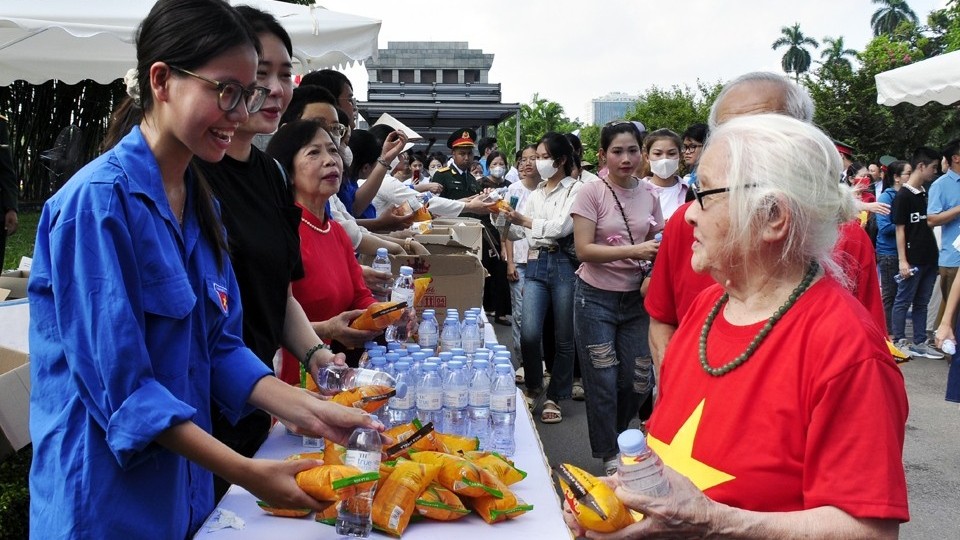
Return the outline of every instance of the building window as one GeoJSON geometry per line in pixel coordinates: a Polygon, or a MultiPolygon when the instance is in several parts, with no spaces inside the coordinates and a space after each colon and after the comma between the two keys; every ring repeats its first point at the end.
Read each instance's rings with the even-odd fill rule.
{"type": "Polygon", "coordinates": [[[380,82],[388,83],[392,83],[394,82],[393,78],[393,74],[392,70],[388,69],[381,69],[377,71],[377,77],[380,82]]]}
{"type": "Polygon", "coordinates": [[[398,82],[411,84],[415,82],[414,74],[414,70],[410,69],[402,69],[398,71],[398,82]]]}
{"type": "Polygon", "coordinates": [[[458,83],[458,70],[443,70],[443,83],[448,84],[454,84],[458,83]]]}
{"type": "Polygon", "coordinates": [[[479,70],[464,70],[464,82],[469,83],[480,82],[480,74],[479,70]]]}
{"type": "Polygon", "coordinates": [[[436,83],[436,70],[430,69],[425,69],[420,71],[420,82],[422,83],[431,84],[436,83]]]}

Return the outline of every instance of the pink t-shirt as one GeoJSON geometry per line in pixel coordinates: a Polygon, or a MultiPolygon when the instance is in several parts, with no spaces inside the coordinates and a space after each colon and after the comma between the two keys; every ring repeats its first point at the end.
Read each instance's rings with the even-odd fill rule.
{"type": "MultiPolygon", "coordinates": [[[[600,245],[630,245],[630,236],[622,214],[608,186],[612,187],[623,208],[636,245],[652,237],[663,228],[663,220],[659,202],[652,187],[646,182],[639,182],[636,188],[624,189],[609,181],[603,182],[598,181],[583,184],[570,210],[571,214],[588,219],[596,224],[594,243],[600,245]]],[[[577,271],[578,276],[591,286],[604,290],[622,292],[639,290],[641,284],[639,262],[633,258],[604,263],[582,263],[577,271]]]]}

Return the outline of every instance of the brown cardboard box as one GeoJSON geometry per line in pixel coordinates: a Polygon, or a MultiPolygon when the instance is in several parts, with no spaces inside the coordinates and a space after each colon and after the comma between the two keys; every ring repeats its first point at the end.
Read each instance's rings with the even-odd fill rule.
{"type": "Polygon", "coordinates": [[[28,354],[0,346],[0,459],[19,450],[30,443],[29,422],[30,375],[29,358],[28,354]]]}
{"type": "Polygon", "coordinates": [[[30,274],[30,270],[9,270],[0,274],[0,289],[8,289],[10,292],[6,299],[19,299],[27,297],[27,282],[30,274]]]}
{"type": "Polygon", "coordinates": [[[445,220],[434,220],[432,229],[422,234],[415,235],[414,239],[425,246],[433,255],[470,253],[480,258],[482,244],[483,226],[478,222],[452,222],[445,220]]]}
{"type": "MultiPolygon", "coordinates": [[[[465,253],[459,254],[433,254],[420,256],[402,255],[390,255],[393,276],[399,275],[400,265],[413,267],[415,279],[427,275],[433,278],[422,303],[417,309],[418,317],[424,308],[434,308],[440,310],[441,317],[444,310],[452,307],[462,311],[469,308],[482,306],[484,281],[486,274],[477,256],[465,253]]],[[[362,264],[369,264],[373,257],[365,256],[362,264]]]]}

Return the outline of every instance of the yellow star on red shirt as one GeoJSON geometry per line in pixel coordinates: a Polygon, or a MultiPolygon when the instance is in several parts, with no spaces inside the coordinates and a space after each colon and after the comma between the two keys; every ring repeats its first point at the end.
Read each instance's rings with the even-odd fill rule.
{"type": "Polygon", "coordinates": [[[675,435],[670,443],[665,443],[650,435],[647,440],[649,447],[659,455],[665,464],[687,477],[702,491],[734,479],[735,477],[699,461],[692,456],[694,440],[697,434],[705,402],[705,398],[697,406],[675,435]]]}

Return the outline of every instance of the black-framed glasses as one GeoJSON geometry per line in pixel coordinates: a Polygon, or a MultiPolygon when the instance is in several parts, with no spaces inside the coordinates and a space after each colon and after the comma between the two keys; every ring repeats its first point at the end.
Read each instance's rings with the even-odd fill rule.
{"type": "MultiPolygon", "coordinates": [[[[695,198],[703,211],[704,209],[704,197],[720,194],[728,192],[732,189],[731,186],[701,191],[697,185],[693,185],[691,188],[695,198]]],[[[743,189],[757,187],[757,184],[748,184],[741,186],[743,189]]]]}
{"type": "Polygon", "coordinates": [[[233,111],[243,99],[248,113],[253,114],[260,110],[270,92],[269,88],[258,86],[249,89],[236,82],[220,82],[176,66],[169,66],[171,70],[190,76],[209,83],[215,86],[219,94],[218,107],[225,112],[233,111]]]}
{"type": "Polygon", "coordinates": [[[704,146],[703,144],[690,144],[686,145],[683,145],[681,149],[683,153],[692,152],[693,152],[704,146]]]}

